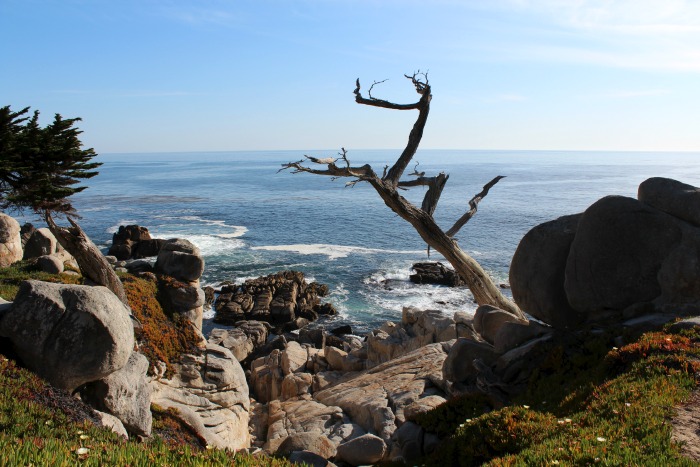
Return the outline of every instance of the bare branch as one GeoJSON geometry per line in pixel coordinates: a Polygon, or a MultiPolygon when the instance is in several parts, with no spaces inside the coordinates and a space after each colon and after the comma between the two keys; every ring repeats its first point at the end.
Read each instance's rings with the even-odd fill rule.
{"type": "Polygon", "coordinates": [[[334,163],[339,159],[330,157],[328,158],[322,158],[322,159],[306,155],[305,156],[306,158],[312,162],[318,164],[325,165],[334,163]]]}
{"type": "Polygon", "coordinates": [[[479,202],[487,195],[490,189],[504,177],[499,175],[484,186],[481,192],[475,195],[469,202],[470,209],[461,217],[457,221],[446,233],[447,236],[452,237],[476,214],[479,202]]]}
{"type": "Polygon", "coordinates": [[[404,75],[407,78],[411,80],[418,94],[424,94],[426,90],[429,90],[428,72],[421,72],[418,69],[412,76],[404,75]]]}
{"type": "Polygon", "coordinates": [[[409,135],[407,145],[397,161],[391,168],[383,179],[393,186],[397,185],[405,169],[408,165],[418,149],[428,117],[432,97],[426,74],[424,82],[420,78],[421,74],[415,74],[411,77],[408,77],[412,82],[418,93],[422,95],[416,107],[419,111],[419,114],[409,135]]]}
{"type": "Polygon", "coordinates": [[[416,161],[416,164],[412,173],[408,174],[410,176],[422,177],[424,176],[426,172],[425,171],[421,172],[418,172],[417,170],[419,163],[420,162],[416,161]]]}
{"type": "Polygon", "coordinates": [[[444,187],[449,177],[450,176],[442,172],[437,176],[432,178],[429,188],[425,195],[421,208],[422,210],[426,212],[432,217],[437,205],[444,187]]]}
{"type": "Polygon", "coordinates": [[[394,110],[409,110],[418,109],[420,106],[420,101],[412,104],[398,104],[388,101],[372,97],[366,98],[362,96],[360,90],[361,88],[359,78],[356,81],[356,89],[353,91],[356,97],[355,99],[357,103],[372,106],[386,108],[394,110]]]}
{"type": "Polygon", "coordinates": [[[425,195],[421,208],[425,212],[432,216],[436,208],[443,189],[449,177],[450,176],[442,172],[434,177],[427,177],[421,176],[414,180],[399,182],[397,188],[402,189],[418,186],[427,186],[428,190],[425,195]]]}
{"type": "Polygon", "coordinates": [[[282,164],[280,171],[284,170],[291,169],[292,173],[298,173],[303,172],[321,175],[330,176],[334,178],[349,177],[353,177],[358,179],[358,181],[366,181],[370,179],[376,179],[377,177],[369,164],[359,167],[337,167],[334,162],[327,165],[327,169],[315,169],[302,165],[303,161],[298,161],[296,162],[282,164]]]}
{"type": "Polygon", "coordinates": [[[375,85],[383,83],[387,81],[387,79],[385,79],[381,81],[375,81],[369,88],[367,93],[370,99],[374,99],[371,94],[371,92],[373,88],[375,85]]]}
{"type": "Polygon", "coordinates": [[[341,153],[339,153],[339,154],[346,164],[346,167],[348,168],[350,167],[350,163],[347,157],[347,152],[345,148],[341,148],[341,153]]]}

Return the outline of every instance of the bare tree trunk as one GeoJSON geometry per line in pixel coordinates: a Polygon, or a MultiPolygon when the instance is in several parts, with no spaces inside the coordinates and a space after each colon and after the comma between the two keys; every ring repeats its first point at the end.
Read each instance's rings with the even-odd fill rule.
{"type": "Polygon", "coordinates": [[[359,78],[356,82],[355,94],[357,103],[395,110],[419,110],[419,115],[409,135],[407,146],[391,168],[385,167],[381,179],[368,164],[357,168],[351,166],[344,148],[337,158],[326,158],[322,159],[306,156],[306,160],[284,164],[282,169],[292,169],[293,173],[303,172],[334,177],[350,177],[355,179],[345,185],[353,185],[361,181],[368,182],[377,192],[389,208],[402,218],[411,224],[425,242],[445,257],[467,284],[476,301],[480,305],[489,304],[509,312],[521,319],[526,319],[524,313],[511,301],[504,296],[478,262],[461,249],[453,237],[476,213],[479,202],[487,195],[489,190],[503,177],[497,176],[469,201],[469,209],[446,233],[437,225],[433,218],[433,213],[449,176],[442,173],[434,177],[425,177],[423,172],[419,173],[416,167],[410,175],[418,178],[408,181],[400,181],[405,170],[415,154],[421,139],[426,122],[432,97],[426,74],[416,73],[412,76],[405,75],[410,80],[421,97],[418,102],[411,104],[398,104],[372,97],[371,93],[374,86],[380,83],[376,82],[369,88],[367,99],[361,95],[359,78]],[[421,208],[415,206],[398,194],[398,190],[417,186],[428,186],[421,208]],[[327,165],[327,169],[317,169],[302,165],[305,161],[320,165],[327,165]],[[345,167],[335,165],[341,159],[345,167]]]}
{"type": "Polygon", "coordinates": [[[381,181],[375,182],[370,180],[370,182],[388,207],[403,219],[410,223],[426,243],[445,257],[468,286],[479,305],[488,304],[507,311],[520,318],[526,319],[521,310],[511,301],[505,297],[477,261],[461,249],[455,240],[449,236],[437,225],[432,217],[422,209],[418,209],[395,191],[389,190],[381,181]]]}
{"type": "Polygon", "coordinates": [[[76,260],[83,275],[97,284],[108,288],[129,308],[127,297],[123,285],[115,272],[100,251],[75,221],[68,216],[68,221],[72,224],[71,228],[60,227],[55,223],[51,215],[47,212],[44,217],[49,228],[59,242],[76,260]]]}

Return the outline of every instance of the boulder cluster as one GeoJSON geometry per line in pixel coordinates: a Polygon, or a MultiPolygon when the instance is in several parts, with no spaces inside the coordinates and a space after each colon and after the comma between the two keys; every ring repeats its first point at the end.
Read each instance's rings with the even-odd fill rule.
{"type": "Polygon", "coordinates": [[[525,235],[515,253],[510,270],[510,281],[514,298],[521,308],[532,316],[556,328],[574,329],[586,325],[621,323],[636,325],[646,322],[653,324],[670,320],[680,314],[700,314],[700,189],[677,181],[663,178],[650,178],[639,186],[637,199],[620,196],[610,196],[600,199],[582,213],[563,217],[537,226],[525,235]]]}
{"type": "Polygon", "coordinates": [[[114,256],[119,261],[123,261],[131,259],[138,259],[157,256],[166,239],[153,239],[146,227],[135,225],[127,225],[125,226],[120,226],[117,231],[113,235],[113,240],[107,255],[114,256]]]}
{"type": "Polygon", "coordinates": [[[78,270],[78,266],[74,259],[58,242],[56,238],[47,227],[37,229],[31,224],[27,223],[21,227],[15,218],[0,212],[0,267],[7,267],[21,260],[26,260],[35,264],[41,270],[48,273],[55,274],[66,272],[71,273],[78,270]]]}
{"type": "Polygon", "coordinates": [[[321,303],[320,298],[328,294],[328,287],[314,282],[308,285],[302,272],[294,271],[284,271],[279,273],[245,281],[242,285],[228,284],[221,287],[215,305],[216,314],[213,321],[218,324],[233,325],[239,321],[250,320],[261,321],[284,327],[285,330],[301,329],[322,315],[335,315],[335,310],[330,303],[321,303]]]}
{"type": "Polygon", "coordinates": [[[311,459],[329,459],[351,465],[366,465],[393,459],[411,459],[434,450],[439,439],[418,426],[411,419],[446,401],[449,396],[449,383],[443,378],[443,365],[457,337],[475,335],[467,313],[458,313],[455,319],[436,310],[423,311],[405,307],[400,323],[388,322],[365,338],[343,333],[346,329],[335,329],[335,333],[305,328],[298,332],[275,336],[268,323],[249,320],[240,322],[232,329],[213,329],[208,342],[226,347],[243,362],[254,402],[251,408],[251,444],[267,452],[311,459]]]}

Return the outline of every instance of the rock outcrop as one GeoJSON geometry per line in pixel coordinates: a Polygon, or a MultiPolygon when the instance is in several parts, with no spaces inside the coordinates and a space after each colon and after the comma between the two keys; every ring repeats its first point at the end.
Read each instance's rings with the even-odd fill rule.
{"type": "Polygon", "coordinates": [[[216,315],[213,322],[226,325],[231,325],[243,320],[253,320],[269,322],[277,326],[284,325],[287,330],[298,329],[310,321],[316,320],[320,314],[334,314],[335,310],[328,304],[321,304],[320,299],[328,293],[327,287],[316,283],[306,284],[303,273],[295,271],[286,271],[279,273],[246,281],[241,285],[224,285],[215,303],[216,315]]]}
{"type": "Polygon", "coordinates": [[[406,421],[406,412],[421,404],[421,400],[430,396],[444,396],[446,387],[442,374],[442,367],[450,347],[448,342],[427,345],[391,361],[367,370],[352,378],[314,394],[314,398],[325,405],[341,407],[353,421],[367,431],[376,434],[388,444],[397,427],[406,421]]]}
{"type": "Polygon", "coordinates": [[[401,323],[387,322],[377,330],[372,331],[367,337],[367,366],[372,367],[389,361],[428,344],[449,341],[472,333],[471,320],[464,320],[459,324],[454,317],[449,316],[437,310],[419,310],[413,307],[404,307],[402,314],[402,319],[401,323]]]}
{"type": "Polygon", "coordinates": [[[106,287],[56,284],[36,281],[26,281],[21,284],[15,300],[10,308],[0,318],[0,335],[10,338],[17,353],[25,364],[55,386],[71,391],[85,383],[103,378],[124,367],[132,353],[134,345],[134,332],[129,309],[106,287]]]}
{"type": "Polygon", "coordinates": [[[154,267],[155,271],[163,276],[160,285],[165,301],[164,305],[174,313],[183,316],[193,324],[201,334],[203,322],[203,307],[205,300],[205,295],[199,280],[204,269],[204,261],[198,248],[190,242],[184,239],[170,239],[163,244],[154,267]]]}
{"type": "Polygon", "coordinates": [[[147,373],[149,362],[141,353],[133,352],[125,366],[98,381],[87,383],[81,390],[81,398],[100,411],[108,413],[119,419],[128,432],[144,436],[150,436],[152,427],[152,415],[150,410],[151,400],[151,388],[147,373]]]}
{"type": "Polygon", "coordinates": [[[460,276],[452,269],[439,262],[425,262],[413,264],[412,269],[416,272],[410,275],[410,281],[419,284],[435,284],[453,287],[467,285],[460,276]]]}
{"type": "Polygon", "coordinates": [[[653,178],[641,183],[638,193],[639,200],[620,196],[608,196],[596,202],[581,215],[569,216],[537,226],[523,238],[514,256],[510,272],[510,280],[515,301],[527,313],[557,328],[575,329],[580,326],[599,324],[637,327],[670,320],[678,313],[699,313],[700,308],[700,192],[697,188],[669,179],[653,178]]]}
{"type": "Polygon", "coordinates": [[[13,218],[3,213],[0,213],[0,267],[4,268],[22,259],[23,255],[23,249],[21,239],[19,223],[13,218]]]}
{"type": "Polygon", "coordinates": [[[185,355],[176,367],[175,375],[170,379],[156,379],[151,384],[153,393],[152,402],[162,407],[176,409],[177,416],[197,433],[210,446],[225,449],[237,450],[249,447],[250,439],[248,430],[250,401],[248,387],[242,367],[230,351],[218,345],[208,344],[204,350],[197,354],[185,355]]]}
{"type": "Polygon", "coordinates": [[[132,259],[139,259],[148,257],[157,256],[166,240],[160,239],[153,239],[146,227],[135,225],[119,226],[118,231],[113,234],[113,239],[108,254],[114,256],[120,261],[132,259]]]}
{"type": "Polygon", "coordinates": [[[220,345],[230,350],[240,363],[246,360],[255,350],[260,348],[265,345],[271,328],[269,323],[252,320],[237,322],[235,328],[231,329],[220,329],[216,328],[211,331],[209,335],[209,343],[220,345]]]}

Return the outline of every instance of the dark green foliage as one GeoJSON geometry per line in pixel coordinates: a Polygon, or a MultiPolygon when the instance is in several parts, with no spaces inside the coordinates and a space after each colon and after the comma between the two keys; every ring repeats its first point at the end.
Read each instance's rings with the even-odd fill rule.
{"type": "Polygon", "coordinates": [[[0,208],[20,210],[28,208],[38,213],[54,213],[76,215],[75,210],[68,199],[72,195],[85,189],[85,186],[76,186],[81,180],[98,175],[95,169],[102,164],[90,161],[96,154],[93,149],[83,149],[79,136],[82,132],[74,126],[79,118],[63,119],[60,114],[56,114],[53,122],[45,127],[41,127],[38,122],[39,112],[35,111],[30,118],[28,107],[15,113],[6,105],[0,109],[0,208]]]}

